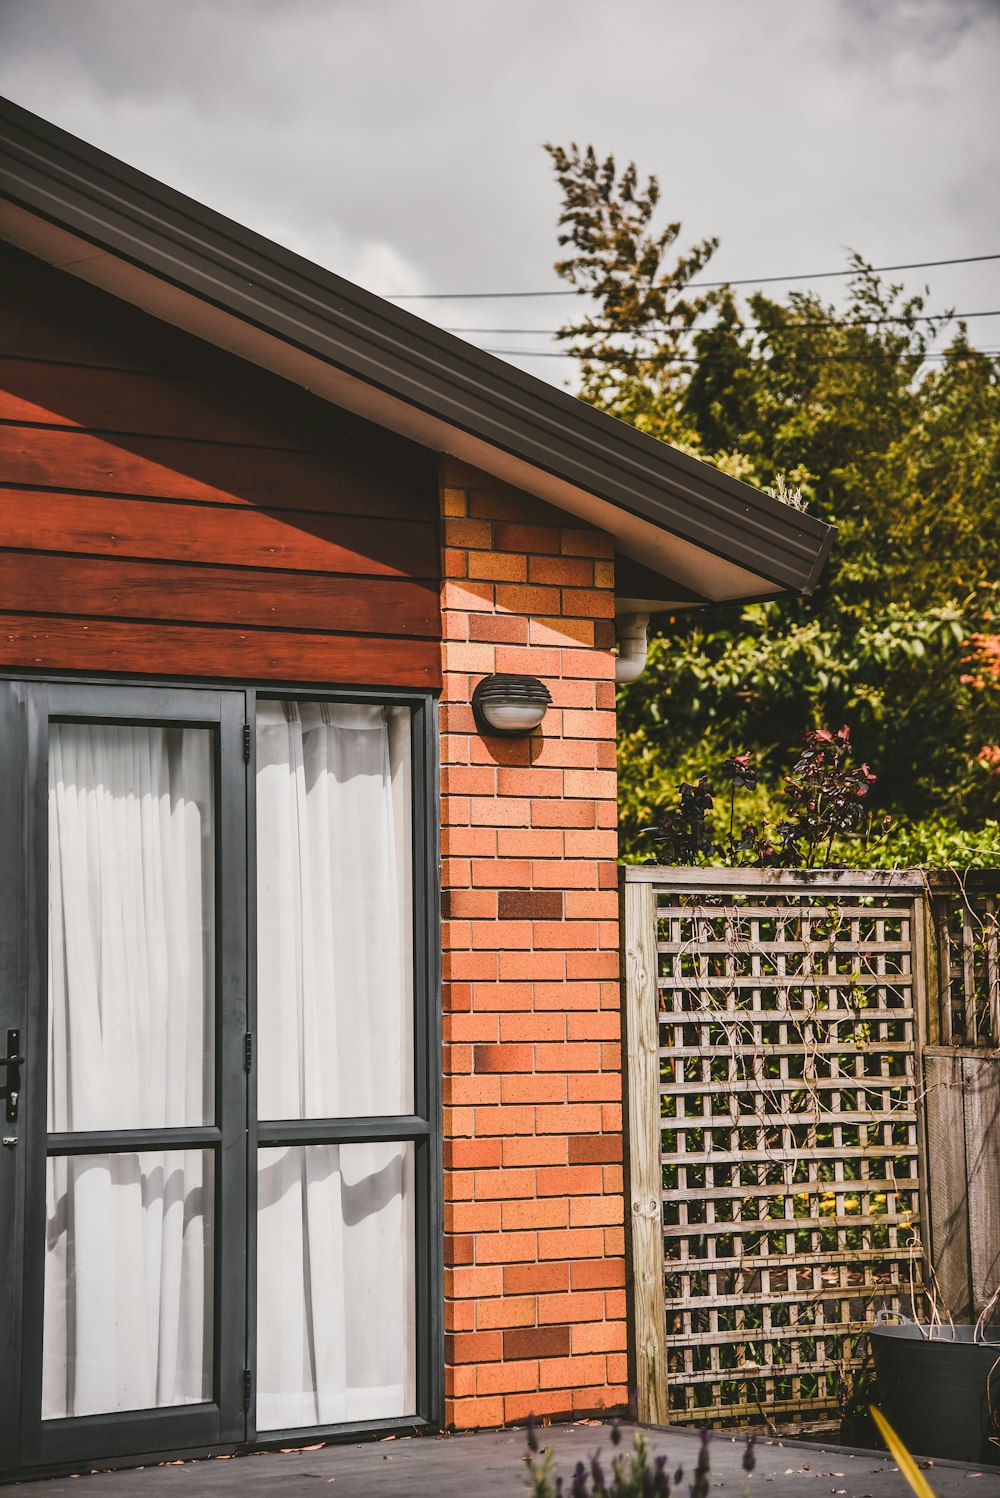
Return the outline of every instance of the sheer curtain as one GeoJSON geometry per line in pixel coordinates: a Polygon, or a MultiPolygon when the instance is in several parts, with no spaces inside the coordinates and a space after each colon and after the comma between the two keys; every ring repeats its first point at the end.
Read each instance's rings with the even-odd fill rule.
{"type": "MultiPolygon", "coordinates": [[[[412,1112],[412,975],[410,755],[408,711],[361,705],[258,702],[257,799],[259,1117],[304,1120],[412,1112]]],[[[412,1413],[414,1406],[413,1149],[404,1143],[305,1144],[260,1150],[258,1187],[257,1429],[272,1430],[412,1413]]]]}
{"type": "MultiPolygon", "coordinates": [[[[182,1126],[213,1121],[214,834],[211,735],[209,730],[54,723],[49,734],[49,1027],[48,1130],[61,1132],[182,1126]]],[[[212,1397],[212,1156],[199,1150],[153,1150],[136,1153],[55,1156],[48,1161],[43,1362],[43,1417],[48,1418],[184,1403],[212,1397]]]]}

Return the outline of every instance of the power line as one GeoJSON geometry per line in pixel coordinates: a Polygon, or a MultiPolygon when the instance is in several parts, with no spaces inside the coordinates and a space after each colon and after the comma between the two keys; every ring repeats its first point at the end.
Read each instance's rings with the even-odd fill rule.
{"type": "MultiPolygon", "coordinates": [[[[556,290],[551,291],[468,293],[422,293],[385,295],[384,300],[406,301],[419,300],[480,300],[575,296],[583,294],[578,290],[556,290]]],[[[859,268],[853,266],[842,270],[834,270],[811,273],[730,279],[715,282],[693,281],[686,284],[694,288],[720,288],[726,286],[760,285],[794,281],[805,281],[854,275],[859,268]]],[[[864,267],[874,272],[888,272],[984,262],[1000,259],[1000,252],[997,253],[901,264],[864,267]]]]}
{"type": "MultiPolygon", "coordinates": [[[[697,364],[716,361],[727,356],[721,353],[702,355],[662,355],[637,353],[627,350],[606,353],[575,354],[569,351],[483,348],[482,352],[504,357],[579,359],[582,363],[594,360],[612,362],[622,357],[648,363],[656,362],[658,356],[664,364],[678,363],[697,364]]],[[[950,351],[942,351],[919,354],[848,354],[810,355],[804,358],[795,357],[796,364],[816,364],[830,362],[921,362],[978,355],[989,357],[1000,357],[1000,349],[970,347],[957,354],[950,351]]],[[[748,356],[749,362],[773,362],[758,356],[748,356]]]]}
{"type": "MultiPolygon", "coordinates": [[[[442,330],[453,334],[502,335],[556,335],[563,330],[554,328],[462,327],[447,327],[442,330]]],[[[902,322],[902,317],[882,318],[796,322],[786,326],[793,328],[844,328],[877,326],[902,322]]],[[[964,320],[975,318],[1000,316],[1000,309],[990,311],[926,314],[913,317],[910,321],[964,320]]],[[[649,332],[670,331],[661,324],[651,324],[643,328],[594,328],[591,332],[619,335],[627,334],[641,336],[649,332]]],[[[759,328],[761,324],[749,321],[741,325],[746,328],[759,328]]],[[[693,329],[680,331],[705,331],[693,329]]]]}

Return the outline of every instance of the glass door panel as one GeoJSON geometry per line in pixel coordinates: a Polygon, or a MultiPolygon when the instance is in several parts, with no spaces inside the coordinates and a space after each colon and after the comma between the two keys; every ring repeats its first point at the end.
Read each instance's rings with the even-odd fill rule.
{"type": "Polygon", "coordinates": [[[405,1416],[415,1411],[414,1145],[379,1141],[367,1143],[260,1149],[258,1161],[257,1429],[261,1432],[405,1416]]]}
{"type": "Polygon", "coordinates": [[[98,1155],[57,1156],[48,1160],[43,1352],[42,1420],[210,1401],[213,1391],[214,1156],[211,1151],[178,1149],[98,1155]]]}
{"type": "Polygon", "coordinates": [[[49,734],[49,1038],[48,1127],[51,1132],[171,1127],[214,1123],[215,811],[212,732],[202,728],[56,722],[49,734]]]}
{"type": "Polygon", "coordinates": [[[416,1364],[415,1180],[419,1145],[430,1125],[414,1117],[412,717],[408,708],[352,703],[257,700],[257,807],[258,1135],[257,1214],[257,1431],[282,1432],[415,1415],[417,1407],[416,1364]]]}
{"type": "Polygon", "coordinates": [[[215,815],[212,731],[202,728],[54,721],[49,732],[48,810],[49,846],[48,1159],[43,1360],[43,1420],[208,1400],[212,1389],[212,1159],[199,1150],[165,1149],[150,1153],[65,1155],[51,1149],[54,1134],[65,1149],[73,1136],[111,1130],[163,1130],[214,1123],[215,815]]]}
{"type": "Polygon", "coordinates": [[[257,705],[258,1114],[267,1119],[310,1119],[411,1113],[413,1105],[412,811],[409,710],[372,705],[260,700],[257,705]]]}

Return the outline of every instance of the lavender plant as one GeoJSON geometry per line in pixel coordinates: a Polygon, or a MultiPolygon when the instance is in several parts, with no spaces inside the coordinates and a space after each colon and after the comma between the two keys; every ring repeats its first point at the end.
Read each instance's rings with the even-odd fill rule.
{"type": "MultiPolygon", "coordinates": [[[[591,1455],[588,1462],[578,1461],[568,1482],[553,1472],[554,1456],[552,1449],[541,1450],[536,1421],[530,1415],[527,1424],[527,1452],[525,1456],[533,1498],[672,1498],[680,1498],[684,1476],[682,1467],[669,1472],[667,1457],[660,1455],[651,1460],[647,1443],[641,1431],[635,1432],[632,1452],[620,1452],[621,1430],[618,1420],[611,1422],[610,1439],[614,1452],[608,1470],[602,1465],[600,1449],[591,1455]]],[[[689,1498],[708,1498],[710,1465],[709,1448],[710,1432],[706,1429],[701,1432],[699,1452],[692,1480],[688,1490],[689,1498]]],[[[755,1466],[754,1438],[751,1434],[747,1439],[742,1461],[745,1474],[744,1498],[748,1498],[750,1478],[755,1466]]]]}

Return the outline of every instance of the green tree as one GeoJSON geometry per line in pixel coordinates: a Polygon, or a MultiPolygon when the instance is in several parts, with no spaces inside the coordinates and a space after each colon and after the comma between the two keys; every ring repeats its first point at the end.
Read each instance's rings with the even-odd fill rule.
{"type": "Polygon", "coordinates": [[[839,310],[812,292],[791,291],[782,301],[758,292],[741,303],[730,287],[696,288],[718,242],[711,238],[676,256],[681,224],[658,228],[659,183],[588,149],[549,147],[563,197],[557,271],[589,300],[589,311],[560,331],[568,349],[582,359],[582,398],[757,485],[800,492],[811,510],[839,527],[833,553],[815,596],[660,618],[646,674],[620,697],[623,852],[634,857],[649,851],[643,834],[673,797],[676,783],[742,749],[753,751],[771,782],[787,767],[806,728],[849,722],[858,749],[877,771],[876,804],[906,825],[906,861],[973,835],[1000,803],[1000,769],[983,748],[1000,743],[1000,677],[973,670],[977,638],[995,635],[1000,524],[1000,365],[970,345],[963,323],[926,313],[924,300],[883,279],[857,254],[850,256],[847,307],[839,310]],[[943,357],[927,358],[942,332],[949,338],[943,357]]]}

